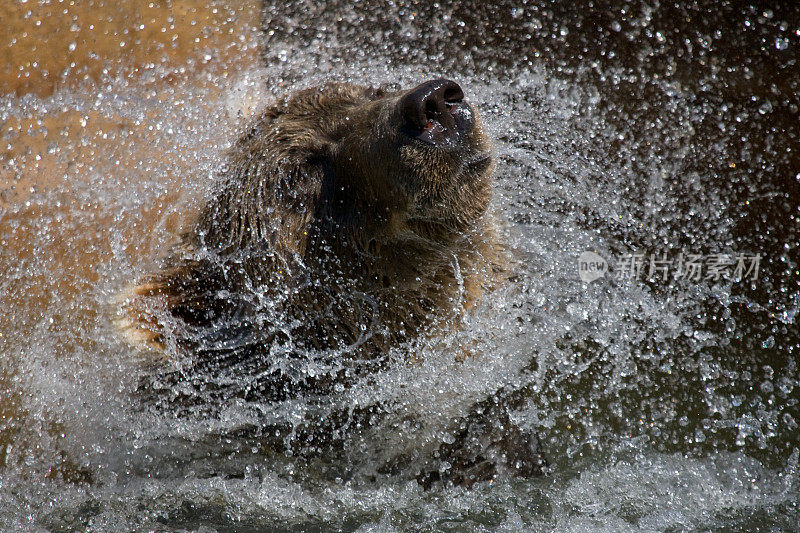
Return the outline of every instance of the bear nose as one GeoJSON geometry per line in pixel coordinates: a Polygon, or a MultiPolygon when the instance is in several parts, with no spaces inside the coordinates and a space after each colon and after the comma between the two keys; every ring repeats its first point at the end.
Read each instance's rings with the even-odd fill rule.
{"type": "Polygon", "coordinates": [[[436,79],[424,83],[411,90],[401,99],[400,106],[410,135],[431,144],[438,144],[455,141],[472,124],[472,112],[464,101],[464,94],[461,88],[456,82],[445,79],[436,79]]]}

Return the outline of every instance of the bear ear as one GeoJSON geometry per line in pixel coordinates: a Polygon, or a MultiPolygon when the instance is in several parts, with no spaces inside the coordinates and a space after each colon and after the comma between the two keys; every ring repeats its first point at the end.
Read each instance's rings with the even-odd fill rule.
{"type": "Polygon", "coordinates": [[[241,251],[254,245],[262,248],[266,246],[285,257],[292,254],[304,255],[311,223],[315,217],[322,192],[324,160],[307,150],[279,154],[271,153],[266,149],[235,154],[225,169],[218,189],[202,211],[198,219],[194,237],[198,239],[197,243],[224,253],[241,251]]]}

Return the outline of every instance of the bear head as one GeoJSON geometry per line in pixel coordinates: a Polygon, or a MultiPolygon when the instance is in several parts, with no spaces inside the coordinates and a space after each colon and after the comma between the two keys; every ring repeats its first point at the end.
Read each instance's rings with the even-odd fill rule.
{"type": "Polygon", "coordinates": [[[441,243],[470,230],[486,211],[490,198],[491,153],[484,129],[475,109],[467,103],[457,83],[441,79],[429,81],[410,90],[393,92],[343,83],[326,85],[297,92],[265,111],[236,145],[227,168],[223,187],[206,208],[197,227],[206,245],[240,247],[248,241],[264,239],[304,256],[309,235],[335,232],[340,239],[365,248],[371,243],[391,243],[409,232],[441,243]]]}

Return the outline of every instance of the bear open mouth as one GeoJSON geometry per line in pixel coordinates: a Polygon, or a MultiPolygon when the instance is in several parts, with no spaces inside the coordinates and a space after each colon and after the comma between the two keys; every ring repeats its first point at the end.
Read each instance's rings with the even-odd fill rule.
{"type": "Polygon", "coordinates": [[[460,144],[462,136],[462,132],[454,128],[447,129],[438,121],[432,120],[421,130],[415,128],[407,124],[401,128],[401,133],[407,138],[413,141],[416,141],[427,147],[443,148],[454,147],[460,144]]]}

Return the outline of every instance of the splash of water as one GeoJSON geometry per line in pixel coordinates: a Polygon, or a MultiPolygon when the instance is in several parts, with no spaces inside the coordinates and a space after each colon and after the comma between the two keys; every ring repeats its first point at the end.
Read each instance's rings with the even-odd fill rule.
{"type": "MultiPolygon", "coordinates": [[[[22,530],[32,521],[49,528],[172,528],[292,525],[385,531],[458,522],[464,528],[556,530],[654,530],[796,524],[798,407],[797,330],[796,233],[780,233],[770,215],[752,221],[750,203],[791,210],[797,203],[788,186],[769,177],[796,162],[779,133],[754,137],[768,128],[779,98],[751,91],[757,99],[738,100],[734,88],[711,92],[728,81],[716,72],[696,81],[653,76],[644,54],[632,68],[615,63],[547,64],[537,48],[511,64],[494,57],[517,22],[531,35],[550,35],[552,47],[569,45],[576,30],[546,8],[495,6],[492,36],[468,32],[464,13],[449,5],[431,15],[400,4],[386,12],[345,6],[301,14],[267,4],[266,67],[253,64],[217,78],[190,72],[179,82],[108,75],[95,84],[67,87],[47,96],[2,96],[3,176],[16,185],[0,198],[0,336],[4,464],[0,485],[3,527],[22,530]],[[215,418],[179,418],[132,407],[129,402],[142,368],[110,327],[110,300],[123,284],[145,273],[203,199],[227,149],[254,108],[279,94],[332,79],[406,86],[453,69],[497,139],[496,205],[518,263],[517,279],[482,302],[461,329],[436,344],[402,347],[399,359],[412,349],[423,363],[417,366],[395,365],[343,392],[337,401],[351,408],[382,404],[391,415],[353,435],[340,459],[355,474],[348,480],[326,462],[304,464],[265,449],[258,438],[232,438],[240,430],[309,416],[302,398],[277,405],[231,403],[215,418]],[[376,482],[372,467],[387,450],[410,449],[448,440],[447,422],[476,400],[506,384],[531,391],[527,406],[512,414],[519,423],[540,433],[554,470],[549,478],[427,493],[413,483],[376,482]],[[625,254],[748,252],[765,254],[764,275],[751,283],[725,279],[618,279],[614,272],[589,284],[580,282],[575,259],[587,249],[612,262],[625,254]],[[479,354],[460,364],[451,355],[462,345],[479,354]],[[623,95],[646,92],[634,107],[623,95]],[[447,47],[462,35],[466,44],[453,52],[447,47]]],[[[645,35],[660,13],[644,9],[607,26],[613,34],[645,35]]],[[[673,52],[654,31],[651,39],[654,56],[673,52]]],[[[765,27],[774,20],[761,13],[750,18],[765,27]]]]}

